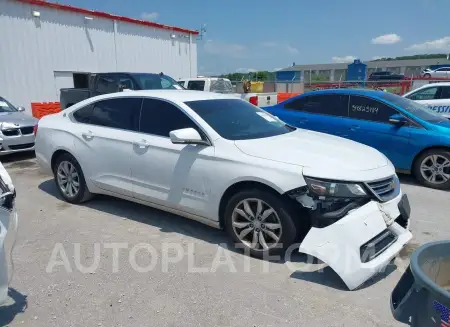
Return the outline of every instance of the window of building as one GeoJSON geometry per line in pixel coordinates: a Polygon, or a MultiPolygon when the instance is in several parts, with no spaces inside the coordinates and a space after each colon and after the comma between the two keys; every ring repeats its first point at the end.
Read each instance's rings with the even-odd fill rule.
{"type": "Polygon", "coordinates": [[[73,73],[73,76],[74,88],[89,88],[89,78],[90,74],[88,73],[73,73]]]}

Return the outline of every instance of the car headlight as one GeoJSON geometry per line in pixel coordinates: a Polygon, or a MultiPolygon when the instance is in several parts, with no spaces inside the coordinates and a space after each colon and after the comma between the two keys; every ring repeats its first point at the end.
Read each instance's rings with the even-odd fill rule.
{"type": "Polygon", "coordinates": [[[358,183],[349,183],[333,181],[326,181],[315,179],[316,178],[304,177],[310,191],[315,195],[321,197],[328,197],[351,198],[358,198],[367,197],[368,195],[362,185],[358,183]]]}

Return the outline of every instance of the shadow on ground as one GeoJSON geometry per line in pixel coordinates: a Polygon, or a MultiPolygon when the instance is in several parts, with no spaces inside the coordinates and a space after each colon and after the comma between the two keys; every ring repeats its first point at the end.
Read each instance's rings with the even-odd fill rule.
{"type": "Polygon", "coordinates": [[[8,293],[9,298],[7,303],[1,306],[0,307],[0,326],[8,326],[14,319],[17,315],[24,312],[27,308],[28,302],[27,297],[16,290],[12,288],[9,288],[8,293]]]}
{"type": "MultiPolygon", "coordinates": [[[[226,246],[230,250],[240,254],[244,254],[242,249],[236,247],[225,232],[185,218],[143,205],[103,195],[97,195],[94,199],[80,205],[96,210],[138,222],[151,225],[159,228],[162,233],[177,233],[205,241],[206,242],[220,246],[226,246]]],[[[345,284],[331,268],[327,267],[313,271],[296,271],[291,274],[291,278],[302,280],[318,284],[339,290],[348,290],[345,284]]],[[[289,255],[276,260],[269,260],[274,264],[283,264],[289,262],[296,266],[298,265],[303,266],[308,265],[308,268],[323,264],[316,259],[297,252],[299,244],[294,244],[291,249],[294,251],[288,251],[289,255]]],[[[56,198],[63,201],[53,179],[40,183],[39,189],[56,198]]],[[[383,279],[395,270],[395,265],[389,265],[384,272],[379,274],[358,288],[361,289],[368,287],[383,279]]]]}

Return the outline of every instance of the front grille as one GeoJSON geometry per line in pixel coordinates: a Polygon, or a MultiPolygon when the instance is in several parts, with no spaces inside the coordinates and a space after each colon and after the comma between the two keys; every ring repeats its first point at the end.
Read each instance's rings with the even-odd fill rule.
{"type": "Polygon", "coordinates": [[[34,130],[35,129],[31,126],[32,127],[24,127],[20,128],[22,134],[24,135],[33,134],[34,130]]]}
{"type": "Polygon", "coordinates": [[[6,130],[2,130],[2,134],[6,136],[15,136],[20,135],[19,130],[20,129],[10,129],[6,130]]]}
{"type": "Polygon", "coordinates": [[[374,259],[381,254],[392,245],[396,241],[398,237],[394,233],[389,230],[386,230],[376,236],[360,247],[360,252],[361,262],[364,263],[369,262],[374,259]]]}
{"type": "Polygon", "coordinates": [[[31,148],[36,144],[34,143],[26,143],[28,144],[12,145],[7,146],[12,150],[18,150],[31,148]]]}
{"type": "Polygon", "coordinates": [[[365,183],[376,198],[381,201],[384,202],[388,201],[394,198],[399,194],[400,190],[400,186],[398,178],[395,176],[391,176],[391,177],[380,180],[365,183]]]}

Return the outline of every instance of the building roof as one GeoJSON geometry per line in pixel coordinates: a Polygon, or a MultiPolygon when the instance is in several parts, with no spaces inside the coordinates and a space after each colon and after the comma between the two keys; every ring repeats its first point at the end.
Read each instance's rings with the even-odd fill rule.
{"type": "MultiPolygon", "coordinates": [[[[401,60],[367,61],[362,63],[367,64],[367,68],[379,68],[402,67],[418,67],[436,65],[450,64],[450,60],[443,58],[437,59],[425,59],[405,60],[401,60]]],[[[326,64],[297,65],[292,67],[285,68],[279,71],[293,71],[316,70],[346,69],[347,69],[349,63],[330,63],[326,64]]]]}
{"type": "Polygon", "coordinates": [[[45,7],[60,10],[77,13],[97,17],[126,22],[141,25],[162,29],[170,31],[175,31],[197,35],[200,33],[196,30],[193,30],[167,25],[162,24],[149,21],[136,19],[97,11],[65,5],[50,2],[42,0],[15,0],[15,1],[27,4],[45,7]]]}

